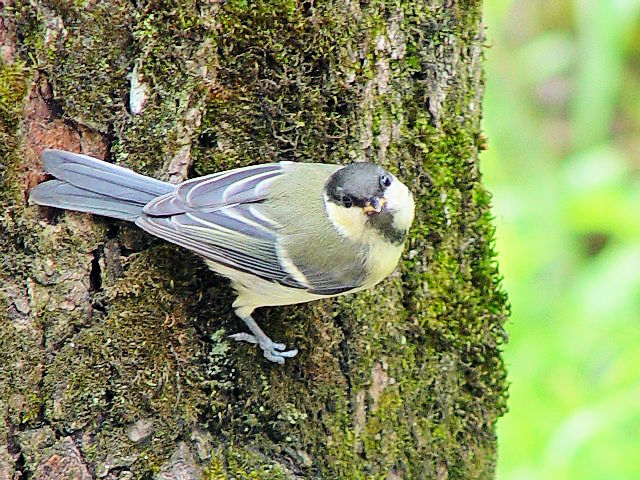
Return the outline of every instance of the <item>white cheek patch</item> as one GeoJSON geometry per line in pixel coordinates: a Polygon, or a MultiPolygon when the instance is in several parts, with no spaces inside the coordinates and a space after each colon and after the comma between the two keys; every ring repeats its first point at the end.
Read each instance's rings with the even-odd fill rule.
{"type": "Polygon", "coordinates": [[[386,190],[385,197],[387,200],[387,209],[393,213],[394,219],[394,226],[400,230],[407,230],[410,226],[414,218],[415,208],[413,197],[407,187],[394,176],[392,183],[386,190]]]}
{"type": "Polygon", "coordinates": [[[325,194],[325,207],[328,217],[338,232],[343,236],[352,240],[359,240],[365,232],[366,216],[360,208],[356,207],[346,208],[333,202],[329,201],[325,194]]]}

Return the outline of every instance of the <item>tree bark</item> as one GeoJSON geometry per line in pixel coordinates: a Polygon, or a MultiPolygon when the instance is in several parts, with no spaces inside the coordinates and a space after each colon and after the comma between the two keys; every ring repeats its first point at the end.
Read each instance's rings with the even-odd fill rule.
{"type": "Polygon", "coordinates": [[[506,410],[506,383],[500,352],[508,310],[495,260],[489,200],[478,171],[481,130],[483,36],[480,1],[216,1],[16,1],[3,4],[0,32],[0,254],[0,479],[101,478],[112,479],[227,478],[462,479],[493,478],[496,456],[495,420],[506,410]],[[210,273],[196,256],[150,237],[125,222],[27,205],[27,191],[45,178],[38,158],[43,149],[55,147],[91,154],[165,180],[174,181],[253,163],[285,160],[342,163],[367,160],[386,166],[409,186],[417,200],[417,217],[398,271],[372,291],[311,304],[258,310],[257,319],[273,337],[299,348],[300,354],[282,367],[266,361],[256,347],[227,341],[226,335],[244,329],[231,310],[233,295],[227,281],[210,273]]]}

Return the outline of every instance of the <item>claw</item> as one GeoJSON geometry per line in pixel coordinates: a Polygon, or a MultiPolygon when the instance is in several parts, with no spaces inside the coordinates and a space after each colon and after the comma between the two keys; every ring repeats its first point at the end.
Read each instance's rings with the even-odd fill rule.
{"type": "Polygon", "coordinates": [[[298,349],[286,350],[286,344],[273,342],[270,338],[260,331],[261,335],[254,335],[244,332],[234,334],[227,336],[230,338],[237,341],[242,341],[254,344],[258,344],[263,351],[264,357],[273,362],[280,364],[284,364],[286,358],[291,358],[297,355],[298,349]]]}
{"type": "Polygon", "coordinates": [[[255,344],[259,343],[256,337],[253,335],[243,332],[240,333],[232,334],[227,337],[240,342],[242,341],[255,344]]]}
{"type": "Polygon", "coordinates": [[[292,358],[296,356],[298,352],[298,349],[293,349],[291,350],[279,352],[279,355],[283,357],[292,358]]]}
{"type": "Polygon", "coordinates": [[[298,354],[298,350],[296,349],[285,351],[286,346],[283,344],[261,345],[260,346],[263,350],[264,357],[271,361],[281,364],[284,364],[286,358],[291,358],[298,354]]]}

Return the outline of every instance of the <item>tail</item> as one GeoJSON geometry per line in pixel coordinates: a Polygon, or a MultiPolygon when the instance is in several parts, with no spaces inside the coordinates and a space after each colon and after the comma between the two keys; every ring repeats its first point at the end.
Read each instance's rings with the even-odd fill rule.
{"type": "Polygon", "coordinates": [[[87,156],[60,150],[45,150],[41,157],[46,171],[57,178],[40,184],[31,191],[30,198],[36,204],[90,213],[134,222],[143,212],[143,207],[154,198],[174,191],[174,185],[138,174],[128,169],[87,156]]]}

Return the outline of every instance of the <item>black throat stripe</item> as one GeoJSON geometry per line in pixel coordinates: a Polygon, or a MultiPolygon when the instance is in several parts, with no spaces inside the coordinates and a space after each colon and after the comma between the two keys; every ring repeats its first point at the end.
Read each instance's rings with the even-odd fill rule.
{"type": "Polygon", "coordinates": [[[394,245],[399,245],[403,243],[406,237],[406,231],[398,229],[393,225],[393,216],[389,213],[381,213],[370,218],[369,221],[370,226],[376,230],[389,242],[394,245]]]}

